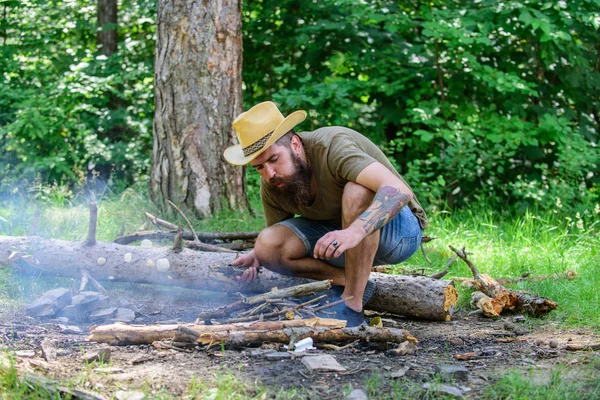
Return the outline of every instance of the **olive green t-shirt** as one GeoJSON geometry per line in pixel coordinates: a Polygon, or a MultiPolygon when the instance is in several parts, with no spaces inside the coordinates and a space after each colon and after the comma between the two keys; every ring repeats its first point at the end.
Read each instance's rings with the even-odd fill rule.
{"type": "MultiPolygon", "coordinates": [[[[296,134],[302,139],[316,181],[317,191],[314,203],[309,206],[297,205],[290,209],[284,209],[274,201],[270,193],[271,188],[268,183],[261,179],[261,197],[266,218],[269,224],[273,224],[297,215],[316,220],[324,220],[341,221],[341,203],[344,187],[349,181],[356,182],[356,178],[363,169],[374,162],[379,162],[399,177],[402,181],[406,183],[394,168],[382,151],[368,139],[356,131],[342,127],[324,127],[311,132],[301,132],[296,134]]],[[[423,230],[428,226],[426,214],[417,199],[414,197],[407,205],[418,219],[423,230]]]]}

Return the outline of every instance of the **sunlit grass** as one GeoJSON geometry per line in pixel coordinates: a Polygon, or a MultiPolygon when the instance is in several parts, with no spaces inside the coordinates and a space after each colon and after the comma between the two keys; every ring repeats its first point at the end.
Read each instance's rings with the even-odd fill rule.
{"type": "MultiPolygon", "coordinates": [[[[525,281],[514,284],[511,288],[550,298],[559,303],[559,309],[550,314],[548,318],[579,326],[586,326],[596,329],[600,326],[600,300],[597,289],[600,282],[600,241],[598,225],[594,225],[592,215],[588,221],[589,225],[581,230],[576,224],[555,214],[547,213],[538,215],[530,213],[515,217],[490,211],[463,210],[452,213],[440,213],[431,215],[431,228],[426,233],[437,239],[424,246],[434,265],[429,265],[420,252],[407,262],[404,268],[428,267],[440,271],[453,254],[448,245],[460,248],[465,247],[471,260],[481,273],[486,273],[496,278],[516,278],[527,272],[534,276],[549,276],[551,278],[537,281],[525,281]],[[552,278],[570,270],[577,272],[577,279],[571,280],[552,278]]],[[[449,276],[472,276],[471,270],[460,260],[451,266],[449,276]]],[[[470,291],[461,290],[462,300],[459,304],[466,305],[470,291]]]]}
{"type": "Polygon", "coordinates": [[[600,379],[598,375],[598,363],[596,362],[576,369],[562,365],[555,366],[552,371],[528,370],[530,371],[514,370],[510,371],[489,387],[484,393],[483,398],[489,400],[509,399],[514,400],[564,400],[575,399],[579,400],[592,399],[597,399],[600,392],[600,379]]]}

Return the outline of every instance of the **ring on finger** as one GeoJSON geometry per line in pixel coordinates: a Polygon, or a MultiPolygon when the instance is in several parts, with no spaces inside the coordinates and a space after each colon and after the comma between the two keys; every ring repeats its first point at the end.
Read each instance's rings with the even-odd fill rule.
{"type": "Polygon", "coordinates": [[[339,244],[335,239],[331,244],[334,248],[337,248],[339,244]]]}

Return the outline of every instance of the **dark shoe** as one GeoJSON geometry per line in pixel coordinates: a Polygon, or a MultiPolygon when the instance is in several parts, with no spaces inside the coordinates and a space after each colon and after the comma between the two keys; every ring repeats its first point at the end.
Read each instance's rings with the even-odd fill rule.
{"type": "MultiPolygon", "coordinates": [[[[343,320],[347,321],[346,327],[353,327],[358,326],[366,322],[365,321],[364,313],[355,311],[345,305],[344,301],[334,306],[326,308],[320,311],[316,312],[316,315],[323,318],[329,318],[343,320]]],[[[338,296],[338,299],[333,301],[341,300],[338,296]]],[[[330,300],[329,303],[334,302],[330,300]]]]}

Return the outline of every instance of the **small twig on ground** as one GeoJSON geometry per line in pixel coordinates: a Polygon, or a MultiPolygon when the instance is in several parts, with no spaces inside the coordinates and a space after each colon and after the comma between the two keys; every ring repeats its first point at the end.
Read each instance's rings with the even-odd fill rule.
{"type": "Polygon", "coordinates": [[[323,305],[323,306],[312,309],[313,312],[317,312],[323,310],[337,305],[353,298],[353,296],[349,296],[344,299],[340,299],[340,300],[323,305]]]}
{"type": "Polygon", "coordinates": [[[465,250],[465,246],[460,250],[459,250],[455,248],[451,245],[449,245],[449,248],[456,253],[458,257],[462,259],[469,267],[474,275],[475,279],[480,275],[477,269],[473,263],[467,258],[468,254],[465,250]]]}
{"type": "Polygon", "coordinates": [[[283,315],[291,311],[295,311],[302,308],[321,300],[326,297],[326,294],[316,298],[300,304],[296,305],[297,306],[287,308],[277,312],[268,313],[268,314],[253,315],[245,317],[229,319],[222,322],[223,324],[230,323],[243,322],[247,322],[259,319],[259,318],[263,319],[270,318],[278,316],[283,315]]]}

